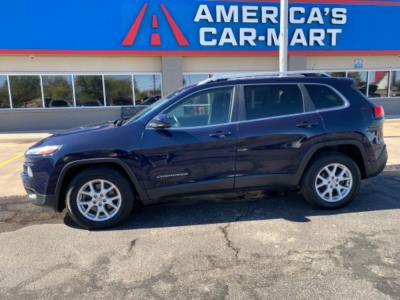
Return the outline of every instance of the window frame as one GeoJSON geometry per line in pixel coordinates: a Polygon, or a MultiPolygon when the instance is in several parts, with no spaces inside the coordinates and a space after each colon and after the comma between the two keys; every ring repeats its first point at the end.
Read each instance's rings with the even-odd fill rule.
{"type": "Polygon", "coordinates": [[[211,90],[215,90],[223,88],[232,88],[233,91],[231,101],[232,99],[232,103],[229,114],[230,114],[228,122],[217,124],[203,125],[199,126],[183,127],[172,127],[167,130],[184,130],[204,128],[213,127],[223,126],[225,125],[232,124],[237,121],[238,102],[239,100],[238,85],[234,84],[229,84],[227,85],[215,86],[195,91],[186,95],[180,99],[173,103],[151,118],[146,125],[146,129],[159,130],[149,126],[153,118],[158,115],[165,114],[165,112],[173,107],[178,105],[187,100],[187,98],[194,96],[197,94],[205,92],[211,90]]]}

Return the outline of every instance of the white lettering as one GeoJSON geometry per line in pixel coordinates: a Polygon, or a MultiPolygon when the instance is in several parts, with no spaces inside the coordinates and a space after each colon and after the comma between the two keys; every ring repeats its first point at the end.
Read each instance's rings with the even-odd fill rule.
{"type": "Polygon", "coordinates": [[[261,6],[261,22],[264,23],[268,23],[268,21],[269,21],[274,24],[277,24],[278,22],[278,8],[276,7],[267,7],[263,6],[262,8],[261,6]]]}
{"type": "Polygon", "coordinates": [[[225,6],[223,5],[217,5],[216,8],[216,22],[220,23],[223,22],[227,23],[232,22],[238,23],[239,19],[239,13],[238,6],[229,6],[228,13],[225,6]]]}
{"type": "Polygon", "coordinates": [[[305,22],[305,17],[303,16],[299,18],[296,18],[296,14],[298,13],[304,15],[305,13],[305,8],[303,7],[292,7],[289,11],[289,23],[292,24],[304,24],[305,22]]]}
{"type": "Polygon", "coordinates": [[[309,24],[315,22],[319,24],[324,24],[324,20],[323,19],[322,14],[319,8],[315,7],[313,7],[310,12],[307,22],[309,24]]]}
{"type": "Polygon", "coordinates": [[[200,28],[199,35],[200,45],[205,46],[215,46],[217,45],[217,41],[215,38],[207,39],[207,35],[215,36],[217,33],[217,32],[216,28],[211,28],[213,27],[207,28],[209,27],[203,27],[205,28],[200,28]]]}
{"type": "Polygon", "coordinates": [[[258,21],[257,16],[258,6],[242,6],[242,19],[243,23],[257,23],[258,21]]]}
{"type": "Polygon", "coordinates": [[[256,42],[255,41],[257,38],[257,33],[255,28],[240,28],[240,38],[239,43],[242,47],[243,46],[247,43],[252,46],[256,46],[256,42]]]}
{"type": "Polygon", "coordinates": [[[331,36],[331,46],[336,46],[337,44],[337,35],[342,33],[342,29],[327,29],[327,33],[331,36]]]}
{"type": "Polygon", "coordinates": [[[299,28],[297,28],[294,32],[293,36],[290,43],[290,46],[294,46],[297,44],[299,44],[303,46],[307,46],[307,41],[303,30],[299,28]]]}
{"type": "Polygon", "coordinates": [[[203,4],[201,5],[199,5],[196,15],[194,19],[194,22],[199,22],[203,20],[210,22],[213,22],[213,19],[210,11],[207,5],[203,4]]]}
{"type": "Polygon", "coordinates": [[[235,38],[235,36],[232,29],[230,28],[224,28],[223,32],[222,32],[220,40],[218,44],[219,46],[223,46],[226,44],[230,44],[233,46],[237,46],[237,42],[235,38]]]}
{"type": "Polygon", "coordinates": [[[332,24],[339,25],[343,25],[347,23],[347,9],[345,8],[333,8],[332,11],[332,21],[331,19],[332,24]]]}
{"type": "Polygon", "coordinates": [[[310,29],[309,32],[309,45],[314,47],[315,43],[319,45],[320,46],[324,46],[325,32],[325,30],[323,29],[310,29]]]}

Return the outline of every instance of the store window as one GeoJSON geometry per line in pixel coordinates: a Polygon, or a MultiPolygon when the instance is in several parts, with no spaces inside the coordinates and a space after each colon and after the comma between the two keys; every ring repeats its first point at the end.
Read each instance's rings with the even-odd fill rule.
{"type": "Polygon", "coordinates": [[[133,105],[132,77],[131,75],[105,75],[104,78],[106,94],[106,100],[107,106],[118,106],[133,105]]]}
{"type": "Polygon", "coordinates": [[[209,74],[184,74],[183,77],[183,86],[187,86],[190,85],[195,84],[208,78],[209,78],[209,74]]]}
{"type": "Polygon", "coordinates": [[[90,106],[88,107],[97,106],[103,106],[104,104],[103,87],[102,76],[98,75],[88,75],[90,76],[81,75],[74,76],[75,85],[76,101],[76,106],[81,107],[90,106]]]}
{"type": "Polygon", "coordinates": [[[270,84],[266,85],[245,86],[245,96],[246,118],[248,120],[258,119],[262,118],[295,114],[304,112],[304,109],[302,95],[297,85],[287,85],[270,84]]]}
{"type": "Polygon", "coordinates": [[[10,108],[10,102],[8,88],[7,76],[0,76],[0,109],[9,108],[10,108]]]}
{"type": "Polygon", "coordinates": [[[387,97],[388,95],[389,76],[389,72],[387,71],[372,71],[368,73],[370,74],[369,75],[368,96],[372,98],[381,97],[387,97]]]}
{"type": "Polygon", "coordinates": [[[165,112],[174,122],[173,127],[192,127],[210,125],[221,124],[229,122],[232,102],[233,100],[233,87],[226,87],[224,88],[218,88],[197,93],[197,94],[190,96],[185,100],[179,103],[165,112]]]}
{"type": "Polygon", "coordinates": [[[161,75],[134,75],[134,79],[135,97],[136,105],[150,105],[160,99],[162,94],[161,91],[161,75]]]}
{"type": "Polygon", "coordinates": [[[361,91],[364,95],[367,95],[368,74],[369,73],[365,71],[362,71],[358,72],[350,72],[348,73],[348,77],[354,79],[356,88],[361,91]]]}
{"type": "Polygon", "coordinates": [[[45,107],[55,108],[60,107],[74,107],[73,95],[72,80],[72,76],[68,75],[58,75],[54,76],[44,75],[42,77],[43,88],[45,107]]]}
{"type": "Polygon", "coordinates": [[[400,97],[400,71],[393,71],[391,74],[391,80],[390,97],[400,97]]]}
{"type": "Polygon", "coordinates": [[[39,76],[16,76],[12,75],[14,76],[9,76],[10,82],[11,91],[13,107],[16,108],[39,108],[43,107],[43,104],[41,91],[40,78],[39,76]]]}
{"type": "Polygon", "coordinates": [[[338,78],[342,77],[346,77],[346,72],[328,72],[329,75],[333,77],[340,77],[338,78]]]}

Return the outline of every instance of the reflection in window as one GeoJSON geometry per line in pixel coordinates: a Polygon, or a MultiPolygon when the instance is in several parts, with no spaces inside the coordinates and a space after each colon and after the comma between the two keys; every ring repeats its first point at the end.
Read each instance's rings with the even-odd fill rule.
{"type": "Polygon", "coordinates": [[[204,80],[208,78],[209,78],[209,74],[186,74],[184,75],[183,76],[183,86],[186,86],[194,84],[204,80]]]}
{"type": "Polygon", "coordinates": [[[373,72],[369,72],[369,76],[368,95],[370,97],[387,97],[388,95],[389,71],[371,71],[373,72]]]}
{"type": "Polygon", "coordinates": [[[359,71],[361,72],[350,72],[348,73],[348,77],[354,79],[355,81],[355,87],[359,90],[365,95],[367,94],[367,84],[368,72],[364,71],[359,71]]]}
{"type": "Polygon", "coordinates": [[[329,75],[333,77],[346,77],[346,72],[328,72],[329,75]]]}
{"type": "Polygon", "coordinates": [[[76,104],[78,106],[103,106],[104,104],[102,76],[92,76],[79,75],[74,77],[75,82],[76,104]]]}
{"type": "Polygon", "coordinates": [[[40,76],[9,76],[13,106],[15,108],[38,108],[43,107],[40,82],[40,76]]]}
{"type": "Polygon", "coordinates": [[[269,85],[263,85],[245,86],[245,96],[246,118],[248,120],[256,119],[300,113],[304,111],[303,100],[301,92],[297,85],[269,85]]]}
{"type": "Polygon", "coordinates": [[[165,112],[174,122],[173,127],[190,127],[210,125],[220,124],[229,122],[233,95],[233,87],[226,87],[224,88],[218,88],[198,93],[188,97],[188,98],[169,109],[165,112]]]}
{"type": "Polygon", "coordinates": [[[10,108],[10,103],[8,90],[8,86],[7,77],[5,76],[0,76],[0,109],[3,108],[10,108]]]}
{"type": "Polygon", "coordinates": [[[394,71],[392,72],[391,81],[391,85],[390,96],[393,97],[400,97],[400,71],[394,71]]]}
{"type": "Polygon", "coordinates": [[[45,104],[46,107],[52,107],[50,108],[59,107],[74,107],[73,99],[72,76],[65,75],[58,75],[56,76],[42,76],[43,88],[45,104]]]}
{"type": "Polygon", "coordinates": [[[161,98],[161,75],[135,75],[134,77],[135,97],[136,105],[149,105],[155,102],[161,98]]]}
{"type": "Polygon", "coordinates": [[[324,109],[328,108],[337,107],[344,105],[343,101],[332,89],[327,86],[319,85],[306,85],[307,90],[311,98],[316,109],[324,109]]]}
{"type": "Polygon", "coordinates": [[[133,105],[132,79],[131,75],[104,75],[106,94],[106,98],[107,106],[114,106],[133,105]]]}

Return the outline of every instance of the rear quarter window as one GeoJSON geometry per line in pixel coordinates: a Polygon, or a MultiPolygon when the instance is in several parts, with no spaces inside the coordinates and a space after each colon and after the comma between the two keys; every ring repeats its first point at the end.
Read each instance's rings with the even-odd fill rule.
{"type": "Polygon", "coordinates": [[[322,85],[306,85],[306,88],[316,109],[325,109],[339,107],[345,105],[344,101],[333,89],[328,86],[322,85]]]}

